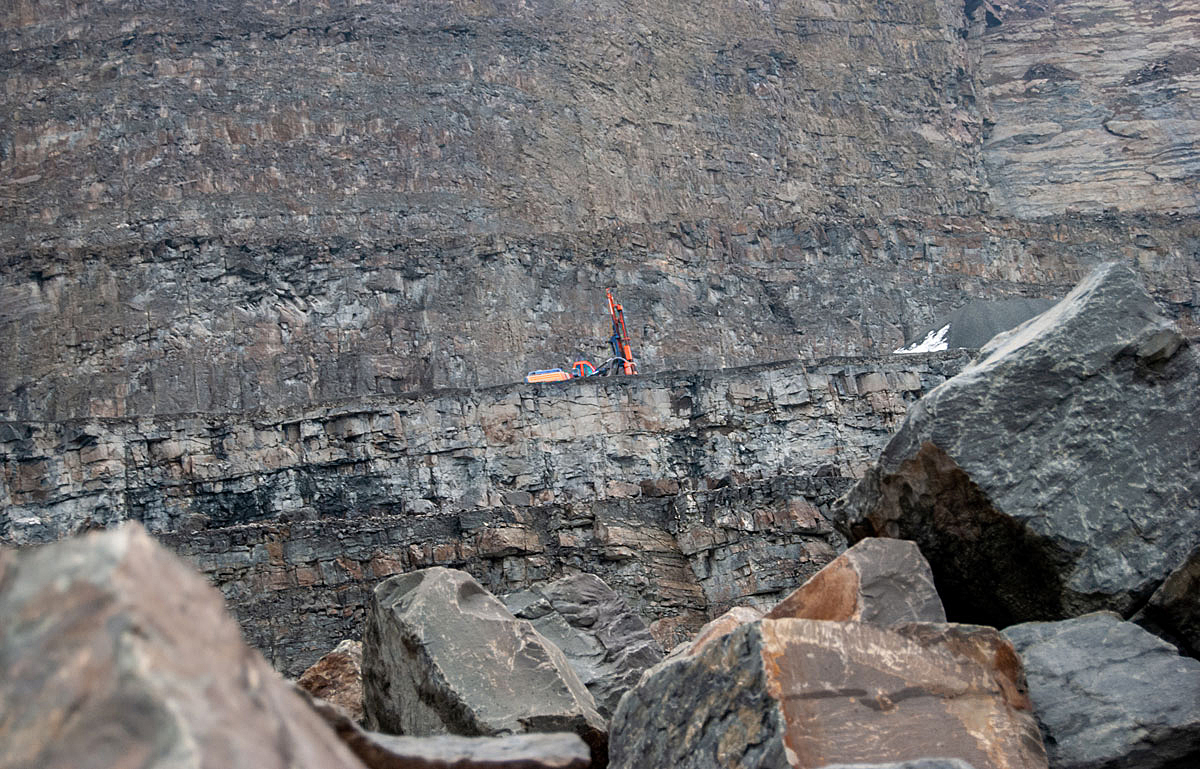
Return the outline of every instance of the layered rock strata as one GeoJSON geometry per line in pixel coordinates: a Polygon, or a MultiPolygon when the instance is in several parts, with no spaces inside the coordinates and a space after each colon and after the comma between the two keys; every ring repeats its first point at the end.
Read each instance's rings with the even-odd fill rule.
{"type": "Polygon", "coordinates": [[[631,610],[626,601],[595,575],[586,573],[571,576],[502,597],[504,604],[517,618],[529,621],[536,630],[560,649],[596,701],[596,709],[606,720],[611,717],[621,696],[636,683],[644,670],[661,661],[664,652],[650,633],[643,619],[631,610]]]}
{"type": "Polygon", "coordinates": [[[49,540],[79,528],[131,518],[142,520],[219,584],[250,638],[276,664],[294,676],[343,639],[358,637],[368,588],[389,575],[437,564],[467,569],[498,595],[579,570],[597,574],[625,597],[667,647],[735,603],[771,604],[833,558],[841,544],[823,514],[882,444],[910,402],[960,369],[969,355],[960,352],[865,361],[794,362],[736,370],[439,393],[315,408],[220,416],[2,424],[0,498],[9,513],[0,523],[4,542],[18,544],[49,540]]]}
{"type": "Polygon", "coordinates": [[[649,369],[731,366],[786,357],[885,352],[968,297],[1055,297],[1100,259],[1120,257],[1139,264],[1153,290],[1194,330],[1197,296],[1195,21],[1177,4],[1074,0],[995,14],[1001,4],[939,0],[705,4],[592,0],[582,5],[433,2],[404,8],[386,2],[242,2],[235,7],[158,1],[72,6],[26,1],[7,10],[0,28],[0,99],[7,119],[0,134],[0,339],[0,415],[20,420],[232,411],[445,386],[488,386],[604,346],[603,288],[615,284],[628,308],[639,353],[649,369]]]}

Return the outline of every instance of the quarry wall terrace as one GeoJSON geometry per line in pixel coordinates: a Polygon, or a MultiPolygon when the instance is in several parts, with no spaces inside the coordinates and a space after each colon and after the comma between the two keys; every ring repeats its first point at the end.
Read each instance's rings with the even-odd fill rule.
{"type": "Polygon", "coordinates": [[[834,556],[841,545],[823,512],[873,458],[911,402],[961,369],[971,354],[962,350],[921,355],[793,361],[737,369],[581,380],[551,385],[512,385],[233,414],[0,423],[0,544],[25,545],[51,541],[88,528],[135,518],[194,562],[222,588],[249,635],[280,666],[294,672],[360,626],[363,592],[383,576],[434,563],[461,565],[499,593],[575,570],[594,571],[636,603],[667,642],[736,602],[765,602],[787,591],[834,556]]]}

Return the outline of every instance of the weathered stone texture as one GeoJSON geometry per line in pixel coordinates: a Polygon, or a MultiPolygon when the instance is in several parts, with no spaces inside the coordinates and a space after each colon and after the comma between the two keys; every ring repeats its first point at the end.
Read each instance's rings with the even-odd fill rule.
{"type": "Polygon", "coordinates": [[[858,535],[895,536],[916,541],[932,565],[949,616],[1001,626],[1024,620],[1063,618],[1101,608],[1132,614],[1200,542],[1200,433],[1195,428],[1200,410],[1200,354],[1160,312],[1128,267],[1113,263],[1098,269],[1051,310],[990,342],[970,366],[915,404],[876,464],[846,497],[838,515],[858,535]]]}
{"type": "Polygon", "coordinates": [[[623,769],[645,766],[709,767],[728,766],[815,769],[831,764],[899,762],[933,756],[964,759],[976,767],[1046,769],[1046,759],[1025,692],[1020,660],[1006,640],[991,628],[922,623],[889,630],[859,623],[763,618],[702,646],[695,654],[671,658],[652,669],[621,702],[611,727],[611,765],[623,769]]]}
{"type": "Polygon", "coordinates": [[[1181,769],[1200,765],[1200,661],[1180,656],[1173,646],[1111,613],[1098,613],[1059,622],[1019,624],[1004,630],[1024,660],[1030,695],[1044,737],[1051,764],[1056,769],[1181,769]]]}
{"type": "Polygon", "coordinates": [[[349,750],[258,653],[247,647],[216,591],[175,556],[155,542],[139,525],[133,524],[40,548],[0,551],[0,757],[3,769],[67,769],[126,766],[166,769],[254,766],[266,769],[317,769],[362,767],[349,750]]]}
{"type": "Polygon", "coordinates": [[[362,642],[348,639],[341,642],[304,671],[296,681],[296,685],[311,695],[339,707],[356,723],[364,720],[362,681],[362,642]]]}
{"type": "Polygon", "coordinates": [[[594,765],[602,769],[607,755],[607,723],[594,709],[594,700],[559,649],[539,634],[528,621],[515,619],[502,603],[465,572],[436,567],[386,579],[374,589],[368,613],[363,648],[364,702],[368,727],[385,733],[418,736],[453,734],[464,736],[494,736],[532,732],[574,731],[590,746],[594,765]]]}
{"type": "Polygon", "coordinates": [[[1200,20],[1191,4],[1164,0],[1074,0],[1050,3],[999,3],[1009,7],[1001,23],[978,31],[979,93],[990,124],[982,143],[991,199],[999,211],[1029,218],[1074,210],[1099,213],[1103,210],[1196,213],[1200,208],[1197,186],[1200,174],[1200,20]]]}
{"type": "Polygon", "coordinates": [[[772,608],[765,616],[770,619],[786,618],[865,622],[885,626],[911,622],[945,622],[946,618],[929,565],[913,542],[892,539],[868,538],[858,542],[772,608]]]}
{"type": "Polygon", "coordinates": [[[664,653],[641,617],[632,611],[626,601],[594,574],[578,574],[501,597],[504,604],[517,618],[530,621],[534,628],[561,650],[595,700],[597,711],[606,719],[610,718],[621,696],[637,682],[644,670],[661,661],[664,653]]]}

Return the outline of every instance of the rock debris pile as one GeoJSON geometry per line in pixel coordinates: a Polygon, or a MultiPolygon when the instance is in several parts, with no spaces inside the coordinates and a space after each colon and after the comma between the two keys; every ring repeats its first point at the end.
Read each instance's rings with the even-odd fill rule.
{"type": "Polygon", "coordinates": [[[1127,268],[1108,264],[1084,280],[1058,306],[989,342],[974,363],[916,403],[878,461],[836,507],[837,523],[857,542],[772,606],[736,606],[665,657],[629,602],[594,575],[579,573],[497,598],[466,572],[437,566],[389,576],[372,587],[361,648],[344,642],[290,686],[242,641],[217,592],[134,524],[57,543],[0,552],[0,767],[151,766],[321,766],[448,769],[582,769],[587,766],[794,769],[1182,769],[1200,764],[1200,662],[1150,630],[1193,647],[1197,594],[1191,590],[1197,553],[1200,361],[1190,343],[1163,317],[1127,268]]]}

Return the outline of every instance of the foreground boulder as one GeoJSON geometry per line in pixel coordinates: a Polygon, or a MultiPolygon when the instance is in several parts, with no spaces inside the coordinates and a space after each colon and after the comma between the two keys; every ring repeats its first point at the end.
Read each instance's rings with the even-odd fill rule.
{"type": "Polygon", "coordinates": [[[868,538],[856,544],[827,565],[767,613],[769,619],[792,618],[866,622],[884,626],[908,622],[945,622],[946,615],[935,587],[930,567],[915,543],[896,539],[868,538]]]}
{"type": "Polygon", "coordinates": [[[1066,618],[1102,608],[1130,615],[1200,542],[1200,357],[1172,323],[1164,319],[1129,267],[1113,263],[1099,268],[1052,309],[991,341],[971,365],[914,404],[877,463],[843,500],[834,516],[850,537],[885,536],[915,540],[931,564],[949,614],[958,619],[1002,626],[1025,620],[1066,618]]]}
{"type": "Polygon", "coordinates": [[[221,594],[133,523],[117,529],[31,550],[0,552],[0,768],[75,769],[79,767],[197,767],[238,766],[287,769],[362,766],[350,751],[261,656],[243,643],[237,623],[226,614],[221,594]]]}
{"type": "Polygon", "coordinates": [[[1200,766],[1200,661],[1180,656],[1175,648],[1136,625],[1107,612],[1057,622],[1020,624],[1003,631],[1023,656],[1030,693],[1053,769],[1181,769],[1200,766]]]}
{"type": "Polygon", "coordinates": [[[494,597],[465,572],[436,567],[389,578],[377,586],[370,601],[363,644],[364,696],[368,728],[382,732],[419,736],[449,733],[472,737],[535,732],[572,731],[590,746],[594,765],[602,767],[606,753],[606,723],[596,711],[593,699],[559,649],[535,631],[529,622],[517,619],[494,597]]]}
{"type": "Polygon", "coordinates": [[[558,646],[595,699],[597,709],[604,718],[610,718],[622,694],[638,682],[642,672],[662,659],[664,653],[643,620],[631,610],[625,600],[594,574],[577,574],[504,597],[505,606],[518,618],[529,620],[537,631],[558,646]]]}
{"type": "Polygon", "coordinates": [[[709,642],[692,655],[670,659],[655,667],[622,699],[611,725],[611,762],[613,767],[745,767],[812,769],[833,764],[902,762],[937,757],[963,759],[977,769],[1044,769],[1046,762],[1038,730],[1025,695],[1020,662],[1011,645],[991,628],[937,624],[916,624],[887,629],[864,624],[788,619],[762,619],[709,642]]]}
{"type": "Polygon", "coordinates": [[[419,737],[389,735],[364,730],[341,708],[300,690],[310,705],[369,769],[587,769],[591,764],[590,751],[580,737],[573,733],[551,733],[511,735],[499,737],[465,737],[446,735],[419,737]]]}
{"type": "Polygon", "coordinates": [[[305,671],[295,683],[308,693],[343,709],[350,718],[360,723],[364,720],[362,681],[362,642],[347,639],[340,642],[337,647],[323,656],[305,671]]]}

